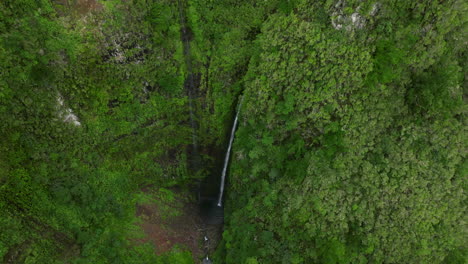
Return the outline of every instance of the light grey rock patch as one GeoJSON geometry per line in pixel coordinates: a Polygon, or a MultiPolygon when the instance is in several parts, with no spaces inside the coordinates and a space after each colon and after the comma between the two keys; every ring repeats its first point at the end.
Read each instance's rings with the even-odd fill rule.
{"type": "Polygon", "coordinates": [[[74,114],[72,109],[65,106],[65,103],[63,97],[59,94],[57,97],[57,104],[58,116],[62,121],[66,123],[70,123],[76,126],[81,126],[81,122],[80,122],[78,117],[74,114]]]}

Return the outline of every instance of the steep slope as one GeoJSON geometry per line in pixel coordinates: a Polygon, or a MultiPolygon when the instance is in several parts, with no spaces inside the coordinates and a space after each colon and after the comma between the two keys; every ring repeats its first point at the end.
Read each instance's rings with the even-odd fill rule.
{"type": "Polygon", "coordinates": [[[465,252],[466,233],[462,229],[465,212],[463,175],[466,171],[466,105],[462,102],[464,78],[466,74],[465,50],[462,36],[465,20],[461,12],[467,6],[459,1],[447,3],[427,2],[380,1],[373,3],[302,1],[289,13],[279,12],[268,17],[257,40],[259,53],[254,55],[245,78],[245,104],[234,146],[227,207],[227,225],[224,234],[224,245],[219,252],[219,261],[227,263],[438,263],[455,260],[465,252]]]}

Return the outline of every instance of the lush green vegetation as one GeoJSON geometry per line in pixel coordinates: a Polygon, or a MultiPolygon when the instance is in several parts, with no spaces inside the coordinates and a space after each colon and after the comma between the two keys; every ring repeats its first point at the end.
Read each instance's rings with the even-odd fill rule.
{"type": "MultiPolygon", "coordinates": [[[[337,31],[329,20],[336,6],[315,1],[297,3],[292,12],[278,12],[269,16],[262,26],[262,32],[256,41],[259,52],[253,56],[244,79],[245,99],[241,125],[238,131],[230,178],[231,182],[228,224],[224,236],[224,250],[220,253],[227,263],[440,263],[465,252],[466,235],[461,226],[465,216],[464,176],[466,172],[466,107],[462,101],[466,59],[462,42],[465,22],[455,6],[466,10],[466,5],[456,1],[442,4],[430,1],[423,3],[396,1],[379,1],[377,14],[370,15],[373,3],[347,2],[343,14],[353,14],[361,4],[359,11],[365,24],[361,29],[351,23],[337,31]]],[[[464,259],[452,259],[453,263],[464,263],[464,259]]]]}
{"type": "Polygon", "coordinates": [[[209,171],[221,157],[213,156],[213,149],[223,149],[240,93],[244,96],[230,167],[223,238],[215,255],[217,263],[465,263],[467,257],[466,208],[466,85],[467,65],[466,44],[468,4],[463,0],[427,1],[230,0],[201,0],[175,1],[165,0],[101,1],[102,10],[82,14],[58,1],[40,0],[4,0],[0,5],[0,262],[11,263],[193,263],[190,254],[178,249],[158,257],[150,245],[134,242],[142,235],[136,224],[135,205],[146,198],[140,191],[142,186],[169,187],[190,185],[209,171]],[[192,135],[189,100],[183,84],[188,74],[186,59],[191,61],[197,86],[193,100],[203,167],[195,172],[190,168],[192,135]],[[181,37],[181,15],[187,17],[191,47],[190,59],[185,53],[181,37]]]}
{"type": "Polygon", "coordinates": [[[49,1],[16,0],[0,2],[0,54],[1,60],[0,107],[2,140],[0,144],[0,263],[63,263],[66,259],[76,263],[180,263],[188,256],[179,253],[157,258],[149,245],[135,245],[134,239],[142,233],[136,228],[135,204],[144,197],[138,193],[140,186],[150,184],[166,187],[184,183],[189,179],[184,148],[190,140],[190,129],[184,122],[188,116],[186,107],[187,101],[183,89],[184,72],[176,7],[169,1],[136,1],[131,5],[113,1],[105,1],[104,11],[84,17],[62,6],[63,16],[58,16],[56,10],[62,7],[49,1]],[[62,121],[68,107],[79,118],[80,125],[62,121]],[[58,102],[60,96],[63,101],[62,107],[58,102]]]}

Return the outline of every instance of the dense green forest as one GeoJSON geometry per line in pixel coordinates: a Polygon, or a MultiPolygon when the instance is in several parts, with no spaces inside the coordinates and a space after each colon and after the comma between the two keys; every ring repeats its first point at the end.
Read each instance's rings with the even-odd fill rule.
{"type": "Polygon", "coordinates": [[[466,226],[467,124],[467,68],[468,2],[461,0],[366,0],[1,0],[0,5],[0,217],[0,263],[130,263],[199,263],[200,259],[181,245],[161,254],[154,251],[153,244],[139,242],[144,235],[136,205],[154,200],[143,188],[160,191],[156,202],[172,202],[174,196],[191,195],[195,186],[216,171],[228,139],[237,106],[241,107],[227,180],[222,239],[210,257],[215,264],[299,263],[466,263],[468,239],[466,226]]]}

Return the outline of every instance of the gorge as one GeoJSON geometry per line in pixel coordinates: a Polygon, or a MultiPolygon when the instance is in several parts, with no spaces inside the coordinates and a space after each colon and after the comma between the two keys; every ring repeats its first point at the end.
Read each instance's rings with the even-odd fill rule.
{"type": "Polygon", "coordinates": [[[463,264],[467,257],[465,221],[466,215],[466,100],[468,3],[461,0],[436,1],[362,0],[215,0],[0,0],[0,219],[0,263],[144,264],[191,263],[261,264],[290,263],[294,264],[407,263],[463,264]]]}

